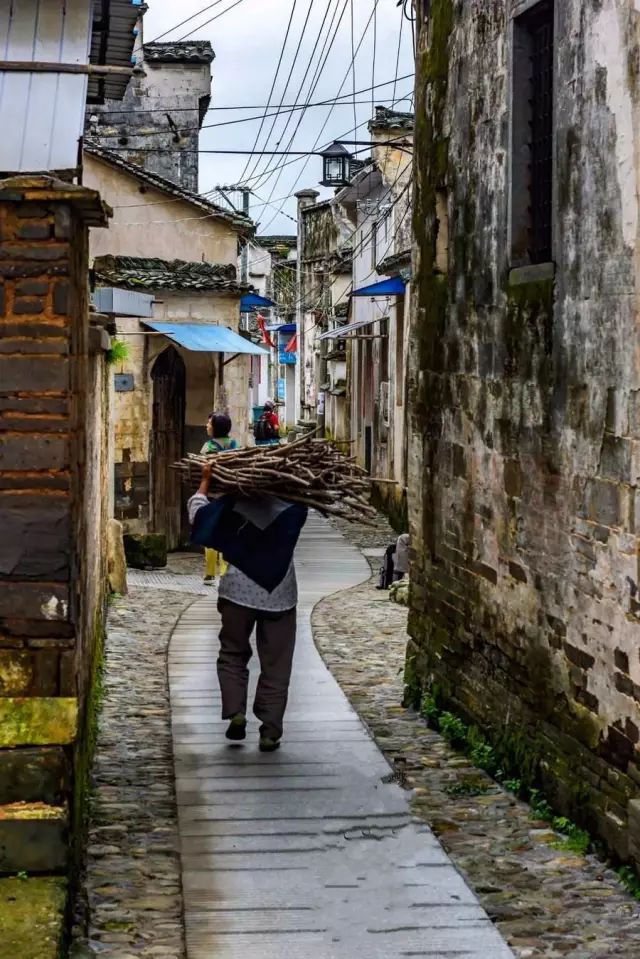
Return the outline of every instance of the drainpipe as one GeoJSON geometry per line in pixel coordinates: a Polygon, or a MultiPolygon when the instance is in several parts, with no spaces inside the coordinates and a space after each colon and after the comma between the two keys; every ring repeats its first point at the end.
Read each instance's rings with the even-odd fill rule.
{"type": "Polygon", "coordinates": [[[314,205],[320,192],[312,189],[299,190],[295,195],[297,202],[297,247],[296,280],[296,328],[298,355],[298,361],[296,365],[296,386],[295,407],[298,420],[303,419],[303,408],[302,403],[305,391],[305,313],[303,299],[305,293],[303,278],[303,261],[305,241],[302,210],[314,205]]]}

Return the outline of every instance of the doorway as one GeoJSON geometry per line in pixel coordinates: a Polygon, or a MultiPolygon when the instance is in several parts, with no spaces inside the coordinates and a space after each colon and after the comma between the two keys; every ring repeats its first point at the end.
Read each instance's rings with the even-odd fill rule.
{"type": "Polygon", "coordinates": [[[165,534],[169,550],[177,548],[183,540],[183,533],[186,529],[180,474],[170,466],[183,456],[184,444],[186,375],[184,362],[174,347],[169,347],[157,358],[151,373],[153,396],[152,428],[150,450],[150,463],[152,510],[152,528],[155,533],[165,534]]]}

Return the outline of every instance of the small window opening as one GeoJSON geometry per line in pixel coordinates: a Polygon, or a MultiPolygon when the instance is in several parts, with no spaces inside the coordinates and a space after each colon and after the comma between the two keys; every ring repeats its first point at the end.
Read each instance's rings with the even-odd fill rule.
{"type": "Polygon", "coordinates": [[[552,255],[553,146],[554,136],[553,102],[554,98],[554,0],[543,0],[514,21],[513,80],[512,235],[512,253],[513,265],[534,264],[551,261],[552,255]]]}

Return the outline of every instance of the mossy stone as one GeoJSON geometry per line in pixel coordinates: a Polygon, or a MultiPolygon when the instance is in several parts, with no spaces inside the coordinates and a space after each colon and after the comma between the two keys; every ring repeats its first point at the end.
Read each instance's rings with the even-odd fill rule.
{"type": "Polygon", "coordinates": [[[75,740],[77,729],[78,707],[77,699],[69,697],[43,697],[19,698],[0,698],[0,748],[39,745],[67,745],[75,740]]]}
{"type": "Polygon", "coordinates": [[[167,564],[167,544],[165,534],[125,534],[124,539],[124,548],[128,566],[137,569],[164,568],[167,564]]]}
{"type": "Polygon", "coordinates": [[[10,878],[0,880],[0,959],[58,959],[61,953],[67,893],[66,879],[45,877],[24,879],[10,878]]]}

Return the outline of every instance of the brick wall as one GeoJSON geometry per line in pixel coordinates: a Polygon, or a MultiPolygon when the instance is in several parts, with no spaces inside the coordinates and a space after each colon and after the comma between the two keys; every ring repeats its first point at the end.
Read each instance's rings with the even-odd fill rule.
{"type": "Polygon", "coordinates": [[[587,7],[575,0],[556,5],[556,58],[554,176],[554,263],[512,271],[509,242],[511,24],[514,6],[504,0],[475,5],[432,0],[429,32],[422,3],[418,53],[415,286],[409,358],[411,420],[409,507],[414,549],[408,675],[413,694],[430,687],[447,705],[490,732],[508,760],[533,767],[557,807],[584,822],[624,859],[629,855],[629,815],[640,792],[640,699],[638,530],[640,425],[640,371],[637,352],[637,131],[632,120],[638,111],[637,17],[612,0],[587,7]]]}
{"type": "Polygon", "coordinates": [[[104,437],[106,415],[101,334],[89,330],[87,278],[87,225],[105,225],[107,217],[96,193],[43,177],[0,180],[0,531],[0,806],[0,871],[52,871],[66,868],[74,775],[84,742],[85,707],[91,682],[91,662],[100,630],[104,591],[101,532],[105,510],[106,444],[104,437]],[[36,804],[18,811],[15,802],[36,804]]]}

